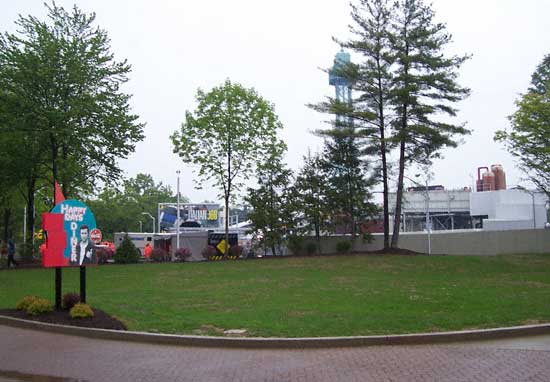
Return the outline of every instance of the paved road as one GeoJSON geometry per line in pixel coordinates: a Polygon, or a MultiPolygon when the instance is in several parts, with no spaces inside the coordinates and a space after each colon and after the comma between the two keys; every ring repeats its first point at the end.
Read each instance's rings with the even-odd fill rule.
{"type": "Polygon", "coordinates": [[[521,339],[457,344],[400,346],[385,346],[307,350],[258,350],[224,349],[168,346],[91,339],[0,326],[0,381],[66,382],[85,381],[190,381],[224,382],[239,381],[313,381],[317,382],[330,381],[484,381],[537,381],[550,382],[550,335],[531,337],[521,339]]]}

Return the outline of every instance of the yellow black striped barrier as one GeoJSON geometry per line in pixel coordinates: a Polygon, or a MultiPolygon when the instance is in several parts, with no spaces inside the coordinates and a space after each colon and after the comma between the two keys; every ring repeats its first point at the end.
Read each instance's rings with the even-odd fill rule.
{"type": "MultiPolygon", "coordinates": [[[[224,260],[224,258],[225,257],[221,255],[217,255],[215,256],[211,256],[209,257],[209,261],[219,261],[224,260]]],[[[238,256],[227,256],[225,259],[227,260],[237,260],[238,258],[238,256]]]]}

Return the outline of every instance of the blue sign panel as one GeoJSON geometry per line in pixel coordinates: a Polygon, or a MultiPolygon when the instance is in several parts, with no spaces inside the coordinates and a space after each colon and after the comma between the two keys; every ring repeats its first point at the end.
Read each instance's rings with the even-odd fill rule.
{"type": "Polygon", "coordinates": [[[63,255],[68,260],[70,265],[77,266],[83,266],[97,263],[94,244],[90,239],[90,232],[96,228],[96,221],[91,209],[81,201],[69,199],[71,200],[65,200],[54,207],[51,212],[64,214],[64,230],[66,233],[67,241],[63,255]]]}

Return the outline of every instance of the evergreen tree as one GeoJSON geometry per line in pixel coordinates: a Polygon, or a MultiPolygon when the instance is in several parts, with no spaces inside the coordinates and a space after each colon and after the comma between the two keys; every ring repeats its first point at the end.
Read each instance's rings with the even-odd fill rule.
{"type": "Polygon", "coordinates": [[[140,251],[136,247],[128,235],[125,235],[122,242],[118,248],[117,248],[113,257],[116,263],[125,264],[138,263],[141,257],[140,251]]]}
{"type": "Polygon", "coordinates": [[[282,255],[281,250],[289,230],[294,227],[294,220],[295,214],[292,207],[292,201],[289,197],[289,191],[292,179],[292,171],[286,168],[282,161],[282,156],[287,147],[282,141],[277,144],[274,144],[266,161],[258,166],[256,173],[258,188],[248,188],[248,194],[245,200],[252,207],[252,211],[247,215],[253,224],[255,233],[263,236],[262,243],[265,247],[271,248],[272,254],[276,255],[279,248],[279,254],[282,255]]]}
{"type": "Polygon", "coordinates": [[[375,178],[383,183],[384,250],[389,248],[389,222],[388,187],[389,167],[388,154],[391,149],[391,139],[388,135],[388,107],[392,76],[391,67],[393,60],[390,48],[390,23],[392,8],[389,0],[360,0],[351,5],[351,14],[354,24],[349,27],[353,37],[349,40],[344,42],[339,41],[341,46],[352,50],[359,55],[361,61],[352,65],[342,72],[352,86],[354,97],[352,107],[348,116],[352,118],[365,154],[377,157],[378,166],[374,169],[374,173],[379,175],[375,178]]]}
{"type": "Polygon", "coordinates": [[[321,232],[329,229],[328,221],[331,214],[330,207],[327,202],[327,175],[325,171],[326,166],[318,153],[313,156],[309,153],[303,159],[304,165],[297,175],[293,188],[293,198],[298,208],[298,216],[302,222],[295,228],[301,232],[309,233],[313,231],[316,238],[318,254],[320,252],[320,240],[321,232]]]}
{"type": "Polygon", "coordinates": [[[353,129],[347,129],[343,131],[337,130],[332,132],[331,137],[326,139],[321,164],[327,177],[325,186],[326,198],[326,204],[331,211],[330,218],[332,230],[342,227],[351,231],[353,240],[357,237],[358,229],[358,224],[372,214],[375,209],[368,201],[371,197],[368,188],[373,183],[365,173],[366,163],[362,160],[353,129]]]}
{"type": "Polygon", "coordinates": [[[456,80],[458,75],[457,70],[470,56],[457,56],[447,57],[444,53],[445,46],[451,41],[451,36],[447,34],[445,24],[434,23],[434,13],[431,7],[425,4],[423,0],[398,0],[392,17],[391,50],[394,57],[395,65],[391,100],[395,115],[393,122],[394,137],[399,149],[397,192],[393,234],[390,247],[397,247],[400,229],[404,174],[407,165],[411,163],[425,163],[438,155],[438,151],[445,147],[456,147],[457,143],[453,137],[470,133],[463,125],[457,125],[441,120],[440,115],[455,116],[457,111],[452,105],[468,96],[470,90],[460,86],[456,80]]]}

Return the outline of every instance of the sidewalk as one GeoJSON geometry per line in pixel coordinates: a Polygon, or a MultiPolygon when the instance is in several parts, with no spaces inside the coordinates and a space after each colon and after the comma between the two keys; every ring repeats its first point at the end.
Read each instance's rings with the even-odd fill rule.
{"type": "Polygon", "coordinates": [[[32,380],[40,382],[103,381],[204,381],[212,382],[251,381],[301,381],[305,382],[346,381],[515,381],[550,381],[550,335],[522,338],[437,345],[412,345],[296,350],[224,349],[147,344],[86,338],[67,335],[0,326],[0,381],[32,380]]]}

